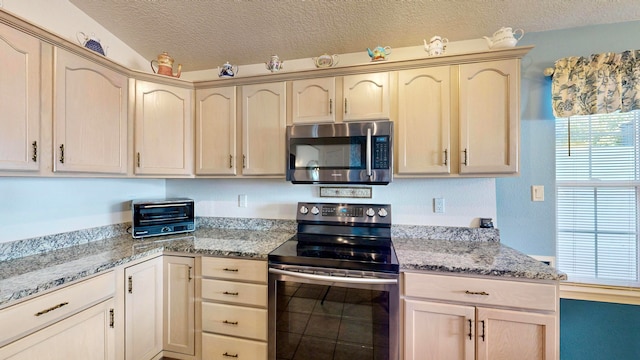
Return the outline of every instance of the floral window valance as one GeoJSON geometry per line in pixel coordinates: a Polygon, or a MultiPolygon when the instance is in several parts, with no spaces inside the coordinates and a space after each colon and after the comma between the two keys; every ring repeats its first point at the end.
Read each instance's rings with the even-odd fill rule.
{"type": "Polygon", "coordinates": [[[556,60],[552,83],[552,104],[555,117],[568,117],[574,115],[585,115],[611,113],[616,111],[625,112],[640,109],[640,50],[631,50],[620,53],[610,53],[594,54],[588,57],[569,57],[556,60]]]}

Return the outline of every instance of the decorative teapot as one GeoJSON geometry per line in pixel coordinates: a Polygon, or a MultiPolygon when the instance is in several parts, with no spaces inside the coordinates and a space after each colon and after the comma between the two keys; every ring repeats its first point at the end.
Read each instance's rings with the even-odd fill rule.
{"type": "Polygon", "coordinates": [[[175,60],[170,56],[169,56],[167,52],[162,52],[164,53],[158,55],[157,59],[151,60],[151,67],[154,73],[160,74],[173,77],[179,78],[181,74],[181,69],[182,65],[179,63],[178,68],[177,74],[174,75],[172,67],[175,60]],[[157,72],[153,65],[155,61],[157,64],[157,72]]]}
{"type": "Polygon", "coordinates": [[[435,56],[443,54],[449,41],[447,38],[443,38],[439,36],[433,36],[428,43],[425,39],[423,39],[424,43],[424,51],[428,52],[429,56],[435,56]]]}
{"type": "Polygon", "coordinates": [[[269,70],[272,72],[277,72],[283,68],[283,61],[281,61],[277,55],[272,55],[270,61],[265,63],[267,70],[269,70]]]}
{"type": "Polygon", "coordinates": [[[227,61],[226,63],[221,66],[223,67],[218,67],[218,76],[221,77],[233,77],[238,73],[238,69],[239,69],[237,65],[232,65],[227,61]]]}
{"type": "Polygon", "coordinates": [[[338,55],[334,54],[335,55],[330,55],[326,53],[316,58],[312,58],[316,67],[319,68],[323,68],[332,67],[336,65],[338,63],[339,59],[338,55]]]}
{"type": "Polygon", "coordinates": [[[367,49],[369,55],[371,59],[371,61],[379,61],[386,60],[386,56],[390,54],[391,54],[391,47],[388,46],[384,47],[378,46],[372,50],[368,48],[367,49]]]}
{"type": "Polygon", "coordinates": [[[524,31],[521,29],[512,30],[512,27],[503,27],[497,31],[493,34],[492,38],[485,36],[482,38],[486,39],[488,46],[493,49],[498,48],[514,47],[517,43],[524,35],[524,31]],[[518,32],[521,34],[517,37],[518,32]]]}
{"type": "Polygon", "coordinates": [[[106,56],[106,49],[103,49],[100,43],[100,40],[94,37],[92,33],[90,37],[82,32],[78,32],[77,35],[78,42],[83,46],[104,56],[106,56]]]}

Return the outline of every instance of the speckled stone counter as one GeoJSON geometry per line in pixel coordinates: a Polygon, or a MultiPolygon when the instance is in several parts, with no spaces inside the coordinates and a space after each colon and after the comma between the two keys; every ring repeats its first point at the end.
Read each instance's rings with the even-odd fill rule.
{"type": "Polygon", "coordinates": [[[135,260],[164,252],[173,253],[186,253],[211,256],[231,256],[249,258],[266,259],[269,252],[291,237],[296,232],[279,230],[200,229],[188,236],[168,236],[149,238],[145,240],[135,240],[128,234],[102,240],[90,242],[0,262],[0,307],[8,306],[11,302],[100,272],[106,271],[135,260]]]}
{"type": "Polygon", "coordinates": [[[401,271],[417,270],[456,273],[463,275],[477,275],[506,277],[539,280],[566,280],[566,275],[545,264],[534,259],[496,241],[468,241],[446,240],[432,240],[420,238],[401,238],[393,237],[393,243],[400,263],[401,271]]]}
{"type": "MultiPolygon", "coordinates": [[[[0,244],[0,308],[8,306],[17,300],[91,275],[110,270],[135,260],[162,253],[185,253],[197,255],[266,259],[269,252],[294,235],[296,230],[295,221],[281,220],[203,218],[198,220],[198,230],[186,236],[180,235],[153,237],[145,240],[133,239],[126,231],[127,226],[122,224],[0,244]]],[[[432,271],[541,280],[566,280],[566,275],[500,243],[498,230],[428,226],[396,225],[392,229],[392,237],[402,271],[432,271]]]]}

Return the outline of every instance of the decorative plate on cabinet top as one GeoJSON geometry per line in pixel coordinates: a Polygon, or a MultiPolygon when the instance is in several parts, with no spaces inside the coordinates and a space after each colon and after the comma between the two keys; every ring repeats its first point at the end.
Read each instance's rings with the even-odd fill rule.
{"type": "Polygon", "coordinates": [[[325,54],[322,55],[318,57],[312,58],[316,67],[319,68],[326,68],[335,66],[338,63],[339,59],[338,55],[335,54],[331,55],[325,53],[325,54]]]}

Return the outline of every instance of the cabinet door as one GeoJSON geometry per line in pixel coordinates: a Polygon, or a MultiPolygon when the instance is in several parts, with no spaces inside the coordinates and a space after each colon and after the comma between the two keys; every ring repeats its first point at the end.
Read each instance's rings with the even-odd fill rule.
{"type": "Polygon", "coordinates": [[[477,308],[477,344],[478,360],[501,359],[536,360],[550,360],[558,358],[558,349],[556,341],[557,335],[556,317],[552,315],[495,309],[485,308],[477,308]]]}
{"type": "Polygon", "coordinates": [[[39,170],[38,148],[40,141],[40,41],[32,37],[7,26],[0,24],[0,59],[2,59],[0,70],[0,170],[39,170]]]}
{"type": "Polygon", "coordinates": [[[161,175],[191,175],[193,164],[192,115],[192,90],[178,87],[141,81],[136,81],[136,87],[135,126],[136,174],[161,175]]]}
{"type": "Polygon", "coordinates": [[[236,175],[236,87],[224,87],[226,88],[196,89],[196,175],[236,175]]]}
{"type": "Polygon", "coordinates": [[[127,127],[128,81],[127,77],[61,49],[55,49],[55,82],[54,143],[55,149],[54,171],[105,173],[125,174],[127,170],[127,127]]]}
{"type": "Polygon", "coordinates": [[[126,360],[151,359],[162,351],[163,341],[163,292],[162,288],[163,266],[162,256],[130,267],[125,269],[125,355],[126,360]]]}
{"type": "Polygon", "coordinates": [[[348,121],[385,119],[390,119],[389,110],[390,106],[389,73],[373,73],[368,74],[345,76],[343,80],[344,111],[343,120],[348,121]]]}
{"type": "Polygon", "coordinates": [[[397,159],[398,168],[397,173],[401,175],[432,174],[449,174],[450,168],[450,67],[445,66],[431,68],[401,71],[398,75],[398,115],[397,128],[398,154],[397,159]]]}
{"type": "Polygon", "coordinates": [[[454,305],[411,300],[405,300],[404,349],[404,360],[473,360],[475,356],[475,335],[473,329],[473,320],[475,316],[475,308],[471,306],[454,305]]]}
{"type": "Polygon", "coordinates": [[[189,355],[195,355],[195,291],[194,268],[194,259],[187,257],[164,256],[164,281],[164,342],[163,350],[189,355]]]}
{"type": "Polygon", "coordinates": [[[335,122],[335,77],[330,78],[323,78],[293,81],[292,86],[292,112],[292,124],[335,122]]]}
{"type": "Polygon", "coordinates": [[[284,82],[249,85],[242,86],[242,135],[243,158],[242,163],[244,175],[284,175],[285,169],[286,91],[286,87],[284,82]]]}
{"type": "Polygon", "coordinates": [[[112,314],[114,307],[114,300],[110,299],[94,306],[21,339],[0,348],[0,358],[10,360],[31,360],[36,359],[59,360],[79,359],[94,360],[115,360],[115,338],[112,314]]]}
{"type": "Polygon", "coordinates": [[[460,65],[459,69],[460,79],[459,100],[461,165],[460,174],[501,173],[518,173],[519,129],[519,59],[497,61],[460,65]]]}

